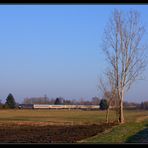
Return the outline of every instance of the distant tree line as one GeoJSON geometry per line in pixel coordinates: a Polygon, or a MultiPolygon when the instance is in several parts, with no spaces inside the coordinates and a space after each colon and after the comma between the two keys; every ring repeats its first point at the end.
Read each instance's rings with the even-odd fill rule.
{"type": "Polygon", "coordinates": [[[148,110],[148,101],[145,101],[140,103],[130,102],[124,102],[123,105],[125,109],[137,109],[148,110]]]}
{"type": "MultiPolygon", "coordinates": [[[[111,97],[111,92],[107,91],[104,91],[104,93],[102,99],[100,101],[99,106],[100,104],[100,109],[103,110],[107,110],[109,108],[116,110],[116,102],[115,100],[117,99],[113,99],[111,100],[112,95],[111,97]]],[[[130,102],[124,101],[123,104],[124,109],[131,110],[137,109],[148,110],[148,101],[144,101],[140,103],[132,102],[130,102]]],[[[115,95],[114,97],[116,97],[115,95]]]]}
{"type": "MultiPolygon", "coordinates": [[[[86,100],[82,98],[80,99],[64,99],[63,97],[51,98],[51,99],[46,96],[46,95],[42,97],[38,97],[26,98],[25,97],[22,103],[25,104],[40,104],[63,105],[100,105],[100,110],[107,110],[109,106],[109,100],[108,98],[110,93],[109,92],[105,92],[101,100],[99,97],[93,97],[89,100],[86,100]]],[[[18,108],[19,104],[19,103],[16,102],[15,99],[11,93],[9,93],[5,101],[5,103],[2,103],[2,100],[0,100],[0,108],[3,109],[13,109],[18,108]]],[[[126,100],[123,104],[124,108],[127,109],[137,109],[148,110],[148,101],[144,101],[140,103],[130,102],[126,102],[126,100]]],[[[112,101],[110,105],[111,108],[114,109],[115,105],[116,102],[112,101]]]]}
{"type": "MultiPolygon", "coordinates": [[[[63,97],[51,98],[51,99],[46,96],[42,97],[35,97],[29,98],[25,98],[23,102],[25,104],[48,104],[55,105],[53,104],[58,105],[100,105],[100,109],[102,110],[106,110],[109,106],[109,100],[108,98],[110,94],[109,92],[105,92],[105,93],[101,100],[99,97],[93,97],[89,100],[86,100],[82,98],[75,100],[77,99],[64,99],[63,97]]],[[[147,111],[148,107],[148,101],[142,102],[141,103],[129,102],[126,101],[123,103],[123,107],[126,109],[146,109],[147,111]]],[[[116,102],[112,101],[110,104],[110,107],[113,108],[115,107],[116,102]]]]}
{"type": "Polygon", "coordinates": [[[98,105],[100,103],[100,99],[97,97],[93,97],[89,100],[86,100],[82,98],[77,100],[75,99],[64,99],[63,97],[51,98],[51,99],[46,96],[42,97],[36,97],[28,98],[24,98],[23,103],[24,104],[49,104],[64,105],[98,105]]]}
{"type": "Polygon", "coordinates": [[[148,110],[148,101],[144,101],[146,102],[141,102],[140,107],[140,109],[148,110]]]}

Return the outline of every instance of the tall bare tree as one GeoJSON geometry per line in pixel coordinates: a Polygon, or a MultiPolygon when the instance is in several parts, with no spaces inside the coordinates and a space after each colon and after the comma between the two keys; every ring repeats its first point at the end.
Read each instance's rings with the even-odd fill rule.
{"type": "Polygon", "coordinates": [[[105,28],[104,33],[103,44],[102,49],[105,54],[106,59],[109,65],[108,70],[106,73],[111,81],[112,87],[117,95],[118,103],[119,101],[118,108],[118,117],[120,123],[124,123],[123,104],[124,96],[126,91],[128,91],[135,80],[140,76],[144,69],[146,65],[145,58],[145,48],[142,43],[142,39],[144,34],[145,29],[144,28],[140,23],[140,16],[138,12],[133,10],[130,11],[126,13],[126,14],[120,11],[115,9],[106,27],[105,28]]]}

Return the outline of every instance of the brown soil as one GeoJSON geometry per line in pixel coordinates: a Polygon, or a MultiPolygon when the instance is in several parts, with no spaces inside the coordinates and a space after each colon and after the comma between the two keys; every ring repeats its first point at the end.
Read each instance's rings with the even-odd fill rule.
{"type": "Polygon", "coordinates": [[[100,125],[95,124],[91,125],[64,125],[66,126],[58,125],[47,125],[43,126],[33,125],[26,125],[22,124],[22,125],[12,123],[14,124],[1,124],[0,127],[0,143],[74,143],[77,141],[93,136],[110,128],[114,125],[114,123],[106,124],[105,123],[100,125]]]}

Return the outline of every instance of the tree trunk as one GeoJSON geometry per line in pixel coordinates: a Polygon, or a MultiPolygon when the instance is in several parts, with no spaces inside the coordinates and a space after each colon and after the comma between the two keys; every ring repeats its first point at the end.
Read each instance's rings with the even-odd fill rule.
{"type": "Polygon", "coordinates": [[[108,107],[106,115],[106,123],[108,123],[109,111],[109,107],[108,107]]]}
{"type": "Polygon", "coordinates": [[[122,90],[122,94],[120,100],[119,114],[119,121],[121,124],[124,123],[124,119],[123,108],[123,104],[124,94],[124,90],[122,90]]]}

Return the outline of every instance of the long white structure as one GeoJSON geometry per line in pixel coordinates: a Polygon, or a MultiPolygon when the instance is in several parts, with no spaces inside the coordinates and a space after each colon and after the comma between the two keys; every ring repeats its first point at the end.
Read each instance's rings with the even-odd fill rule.
{"type": "MultiPolygon", "coordinates": [[[[42,104],[32,104],[32,108],[31,106],[30,108],[31,104],[30,106],[29,104],[29,108],[36,109],[70,109],[68,110],[73,109],[87,109],[85,110],[90,109],[90,110],[95,109],[99,109],[99,105],[56,105],[42,104]]],[[[24,109],[28,107],[27,105],[22,105],[24,104],[20,105],[19,109],[20,107],[20,109],[24,109]]]]}

